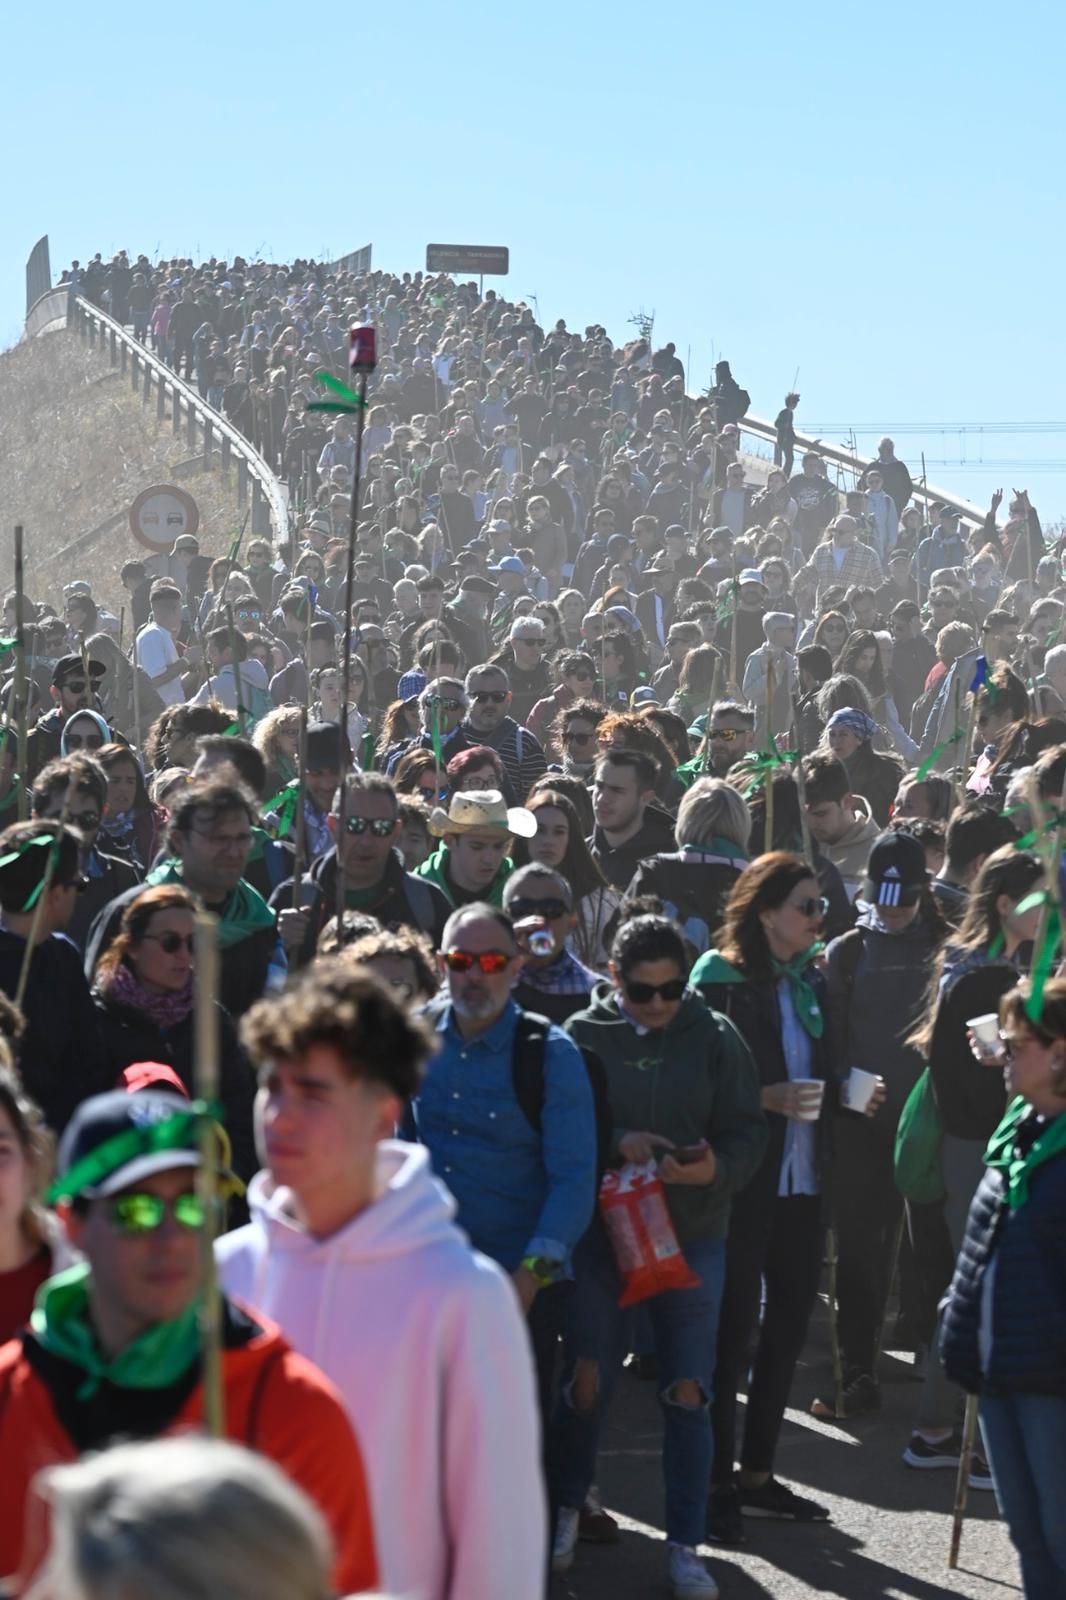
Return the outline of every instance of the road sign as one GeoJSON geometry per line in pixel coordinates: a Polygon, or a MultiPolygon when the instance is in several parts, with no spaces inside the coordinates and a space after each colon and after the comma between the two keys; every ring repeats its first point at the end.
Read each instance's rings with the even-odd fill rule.
{"type": "Polygon", "coordinates": [[[480,276],[487,275],[507,275],[509,271],[509,251],[507,247],[491,247],[459,245],[431,244],[426,248],[426,272],[466,273],[480,276]]]}
{"type": "Polygon", "coordinates": [[[156,554],[169,554],[176,538],[183,534],[195,534],[199,524],[199,513],[196,501],[184,489],[171,485],[155,485],[141,492],[131,506],[129,515],[131,531],[138,542],[156,554]]]}

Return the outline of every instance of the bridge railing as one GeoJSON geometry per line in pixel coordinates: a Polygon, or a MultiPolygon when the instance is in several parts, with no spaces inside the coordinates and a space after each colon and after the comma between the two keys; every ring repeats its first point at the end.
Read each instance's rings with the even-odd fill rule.
{"type": "Polygon", "coordinates": [[[189,385],[105,312],[79,295],[74,302],[69,324],[91,347],[107,353],[111,365],[128,374],[133,391],[139,391],[146,406],[155,399],[157,418],[164,422],[169,407],[174,435],[184,434],[190,451],[201,450],[205,467],[213,467],[216,450],[224,481],[236,468],[238,503],[243,507],[250,503],[251,534],[281,543],[288,536],[288,503],[286,490],[261,455],[240,432],[189,385]]]}
{"type": "Polygon", "coordinates": [[[69,291],[65,288],[55,288],[47,291],[36,300],[27,313],[25,321],[24,337],[31,338],[39,334],[65,328],[68,324],[69,291]]]}
{"type": "MultiPolygon", "coordinates": [[[[874,464],[875,458],[863,457],[842,446],[837,446],[804,434],[796,433],[796,464],[793,470],[798,470],[802,453],[809,449],[816,450],[827,463],[835,464],[842,473],[851,474],[856,481],[866,467],[874,464]]],[[[945,489],[915,480],[912,498],[927,510],[934,501],[954,507],[966,522],[980,525],[985,520],[985,510],[945,489]]],[[[776,441],[776,429],[771,421],[749,414],[738,425],[742,435],[747,434],[764,443],[769,442],[772,446],[776,441]]]]}

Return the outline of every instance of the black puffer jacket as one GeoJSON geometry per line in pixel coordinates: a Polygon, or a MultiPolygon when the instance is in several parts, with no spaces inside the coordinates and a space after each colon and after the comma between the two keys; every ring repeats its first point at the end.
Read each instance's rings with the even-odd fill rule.
{"type": "MultiPolygon", "coordinates": [[[[109,1087],[114,1087],[126,1067],[138,1062],[158,1061],[173,1067],[191,1097],[195,1097],[195,1016],[193,1012],[172,1027],[162,1028],[145,1012],[110,1000],[97,990],[93,998],[113,1077],[109,1087]]],[[[254,1142],[253,1112],[256,1089],[255,1071],[241,1047],[232,1019],[222,1006],[218,1006],[219,1048],[219,1097],[223,1110],[223,1121],[231,1140],[233,1170],[247,1183],[259,1168],[254,1142]]]]}
{"type": "Polygon", "coordinates": [[[1019,1392],[1066,1396],[1066,1217],[1066,1151],[1048,1160],[1031,1174],[1028,1199],[1014,1211],[1007,1206],[1003,1173],[989,1168],[973,1200],[946,1307],[941,1333],[940,1352],[948,1377],[971,1393],[1019,1392]],[[994,1267],[991,1294],[991,1347],[983,1372],[979,1340],[982,1299],[988,1274],[994,1267]]]}

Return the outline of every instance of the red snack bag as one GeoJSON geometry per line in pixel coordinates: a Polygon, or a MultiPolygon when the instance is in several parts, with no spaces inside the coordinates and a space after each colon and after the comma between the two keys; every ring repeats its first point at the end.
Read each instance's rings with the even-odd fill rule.
{"type": "Polygon", "coordinates": [[[687,1265],[673,1227],[662,1182],[654,1161],[639,1166],[628,1162],[620,1171],[609,1170],[603,1175],[598,1206],[608,1233],[623,1286],[618,1306],[624,1308],[667,1290],[695,1287],[700,1281],[687,1265]]]}

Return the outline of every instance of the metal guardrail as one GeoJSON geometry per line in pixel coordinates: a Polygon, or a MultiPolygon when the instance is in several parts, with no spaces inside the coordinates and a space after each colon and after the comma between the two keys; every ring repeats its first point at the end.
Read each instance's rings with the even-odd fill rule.
{"type": "MultiPolygon", "coordinates": [[[[796,433],[797,466],[799,457],[805,450],[814,449],[825,460],[834,464],[858,478],[866,467],[875,463],[876,458],[863,457],[842,447],[832,445],[814,437],[796,433]]],[[[926,507],[935,502],[951,506],[968,522],[980,525],[984,522],[986,511],[970,502],[932,484],[924,485],[915,481],[912,498],[926,507]]],[[[738,425],[742,434],[747,433],[763,442],[776,443],[776,427],[768,420],[747,414],[738,425]]]]}
{"type": "Polygon", "coordinates": [[[213,466],[212,457],[217,446],[223,480],[227,480],[235,460],[237,472],[238,504],[244,506],[251,499],[250,527],[253,535],[270,538],[277,544],[288,538],[288,509],[286,492],[268,464],[243,435],[191,387],[106,313],[80,296],[75,300],[70,324],[91,347],[107,350],[111,366],[129,374],[133,390],[140,390],[144,404],[148,405],[155,387],[157,417],[162,423],[169,403],[174,435],[185,433],[189,447],[195,451],[199,443],[206,466],[213,466]]]}
{"type": "Polygon", "coordinates": [[[48,290],[38,298],[28,310],[25,321],[24,337],[30,338],[46,332],[58,331],[68,326],[69,291],[63,287],[48,290]]]}

